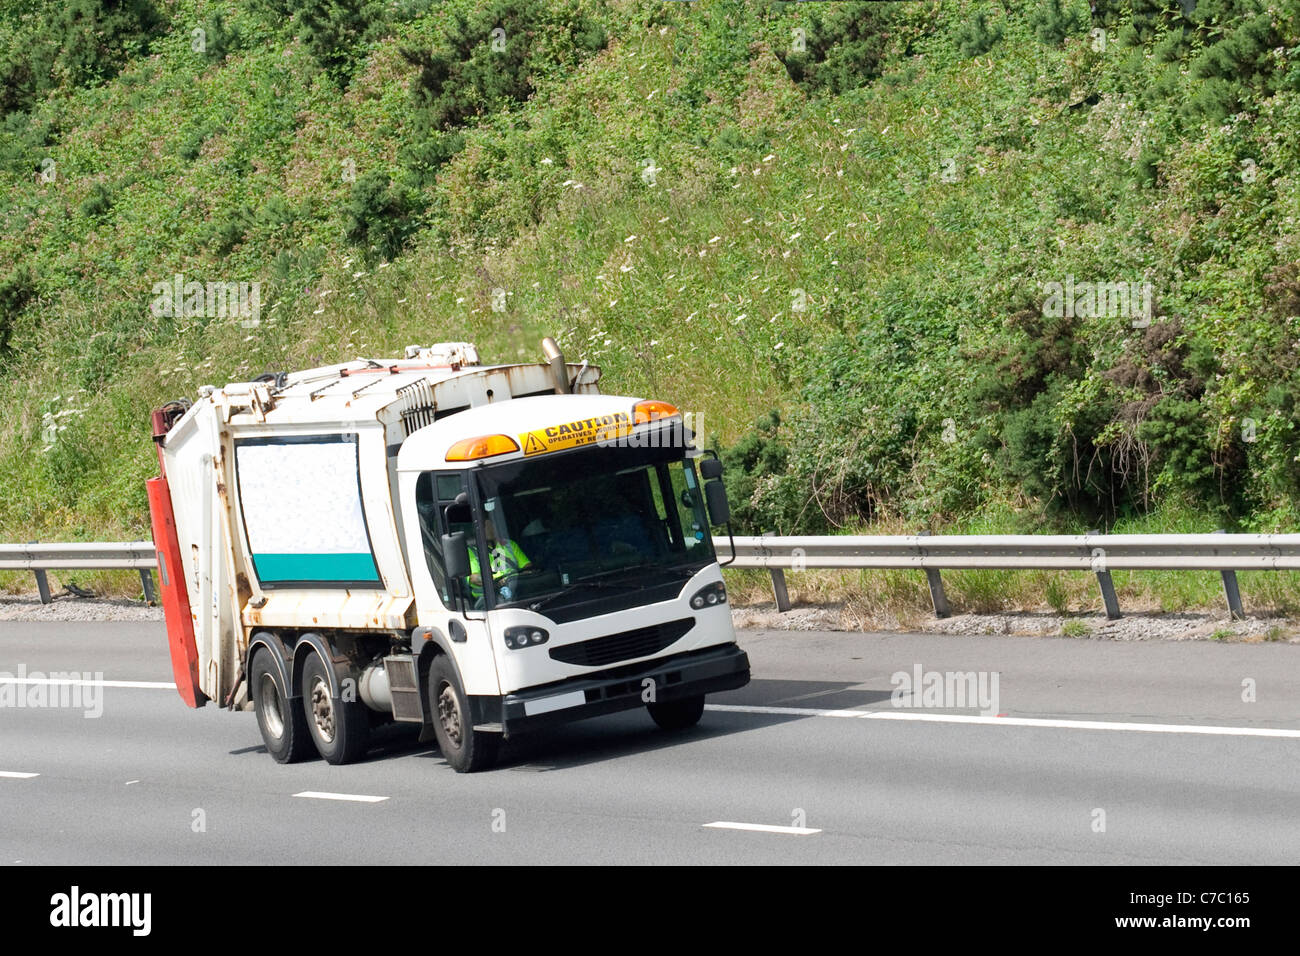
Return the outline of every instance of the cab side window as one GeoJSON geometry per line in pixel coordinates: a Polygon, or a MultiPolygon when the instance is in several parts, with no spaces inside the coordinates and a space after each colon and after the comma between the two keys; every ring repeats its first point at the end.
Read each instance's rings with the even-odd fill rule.
{"type": "Polygon", "coordinates": [[[452,473],[424,472],[416,482],[416,501],[422,541],[430,574],[445,606],[454,607],[454,599],[445,570],[444,558],[441,547],[441,536],[446,533],[464,528],[450,528],[447,523],[448,510],[454,505],[456,497],[466,490],[464,473],[452,473]]]}

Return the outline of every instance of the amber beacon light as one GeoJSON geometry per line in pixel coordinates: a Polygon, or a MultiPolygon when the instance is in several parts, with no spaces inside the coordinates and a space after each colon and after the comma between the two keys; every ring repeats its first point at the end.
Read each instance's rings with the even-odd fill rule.
{"type": "Polygon", "coordinates": [[[634,424],[642,424],[656,420],[680,415],[679,409],[673,405],[662,401],[648,400],[639,402],[633,407],[633,418],[634,424]]]}
{"type": "Polygon", "coordinates": [[[508,435],[496,434],[465,439],[458,441],[450,447],[446,455],[446,461],[471,461],[520,451],[518,443],[508,435]]]}

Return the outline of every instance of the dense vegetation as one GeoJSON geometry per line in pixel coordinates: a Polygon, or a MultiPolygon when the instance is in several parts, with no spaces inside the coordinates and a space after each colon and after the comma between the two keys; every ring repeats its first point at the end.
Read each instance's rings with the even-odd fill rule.
{"type": "Polygon", "coordinates": [[[600,364],[616,391],[665,397],[699,413],[726,453],[733,499],[743,530],[818,531],[873,522],[899,527],[1296,529],[1300,496],[1300,135],[1300,0],[966,3],[623,2],[619,0],[258,0],[249,4],[200,0],[0,0],[0,540],[147,535],[143,479],[154,470],[147,409],[200,386],[447,339],[471,339],[490,361],[537,357],[537,339],[554,333],[568,353],[600,364]],[[188,281],[261,282],[261,319],[150,310],[154,286],[180,274],[188,281]]]}

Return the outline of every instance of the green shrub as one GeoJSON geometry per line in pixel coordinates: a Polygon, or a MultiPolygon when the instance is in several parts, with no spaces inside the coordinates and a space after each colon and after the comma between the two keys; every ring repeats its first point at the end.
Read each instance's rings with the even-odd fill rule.
{"type": "Polygon", "coordinates": [[[364,50],[364,45],[387,31],[386,5],[378,0],[298,0],[294,4],[293,24],[306,50],[321,67],[341,80],[346,80],[364,50]]]}
{"type": "Polygon", "coordinates": [[[204,54],[209,60],[220,62],[240,49],[243,39],[238,28],[228,24],[223,13],[219,11],[213,11],[204,22],[204,54]]]}
{"type": "Polygon", "coordinates": [[[105,217],[113,207],[114,192],[111,186],[102,182],[97,182],[92,187],[90,193],[78,208],[80,215],[91,220],[99,220],[105,217]]]}
{"type": "Polygon", "coordinates": [[[131,57],[145,54],[152,39],[162,35],[168,27],[164,16],[151,0],[66,0],[22,19],[7,48],[0,50],[0,114],[31,109],[38,99],[55,88],[95,85],[113,77],[131,57]]]}
{"type": "Polygon", "coordinates": [[[178,148],[177,152],[180,157],[188,161],[196,160],[201,153],[204,143],[212,136],[215,131],[204,126],[195,126],[190,129],[178,148]]]}
{"type": "Polygon", "coordinates": [[[1058,574],[1053,574],[1048,578],[1044,587],[1044,597],[1048,605],[1058,613],[1064,613],[1068,607],[1068,591],[1058,574]]]}
{"type": "Polygon", "coordinates": [[[402,50],[407,60],[420,68],[409,87],[415,117],[414,134],[405,155],[405,164],[418,172],[418,182],[430,182],[435,171],[463,147],[464,139],[454,131],[478,117],[524,102],[533,94],[538,77],[551,71],[568,70],[606,46],[607,35],[602,24],[571,5],[557,5],[538,0],[495,0],[487,6],[467,12],[456,10],[434,50],[410,47],[402,50]]]}
{"type": "Polygon", "coordinates": [[[243,242],[246,236],[256,223],[256,214],[250,206],[244,205],[230,211],[222,217],[211,220],[206,226],[203,233],[203,242],[215,256],[224,257],[243,242]]]}
{"type": "Polygon", "coordinates": [[[1089,22],[1085,6],[1075,0],[1047,0],[1043,3],[1036,4],[1029,22],[1039,40],[1047,44],[1056,45],[1061,43],[1066,37],[1082,33],[1089,22]]]}
{"type": "Polygon", "coordinates": [[[1173,488],[1184,490],[1205,498],[1213,497],[1216,475],[1212,453],[1210,428],[1199,401],[1165,397],[1152,408],[1137,430],[1137,437],[1149,445],[1152,453],[1152,465],[1159,473],[1158,480],[1173,488]]]}
{"type": "Polygon", "coordinates": [[[971,17],[956,28],[955,37],[958,49],[963,57],[971,58],[983,55],[993,48],[1003,37],[1005,31],[1001,22],[990,24],[987,12],[978,8],[971,17]]]}
{"type": "Polygon", "coordinates": [[[1072,619],[1064,622],[1061,628],[1061,636],[1071,638],[1080,638],[1090,636],[1091,630],[1084,621],[1076,619],[1072,619]]]}
{"type": "Polygon", "coordinates": [[[892,40],[892,31],[901,3],[852,2],[823,5],[811,5],[805,9],[804,50],[777,51],[778,55],[792,80],[807,89],[837,94],[863,86],[879,77],[892,40]]]}
{"type": "MultiPolygon", "coordinates": [[[[782,520],[789,517],[779,501],[780,495],[773,495],[774,486],[786,477],[789,453],[782,441],[780,414],[774,410],[755,422],[753,428],[735,444],[721,448],[719,456],[723,464],[723,475],[731,508],[733,527],[740,534],[757,534],[766,531],[779,530],[788,533],[792,529],[782,520]]],[[[711,447],[720,447],[715,435],[710,441],[711,447]]]]}
{"type": "Polygon", "coordinates": [[[1115,40],[1135,53],[1126,58],[1125,83],[1144,102],[1173,101],[1184,124],[1216,123],[1249,103],[1283,89],[1300,89],[1300,72],[1278,70],[1282,61],[1273,52],[1286,47],[1300,25],[1300,7],[1289,2],[1268,10],[1254,0],[1200,0],[1196,3],[1157,3],[1150,0],[1135,0],[1128,12],[1122,3],[1100,2],[1094,18],[1116,29],[1115,40]]]}
{"type": "Polygon", "coordinates": [[[38,291],[36,277],[31,267],[23,264],[7,277],[0,281],[0,361],[4,360],[10,351],[10,339],[19,316],[36,298],[38,291]]]}
{"type": "Polygon", "coordinates": [[[385,173],[375,170],[361,177],[353,186],[346,210],[346,224],[345,238],[350,243],[364,248],[368,257],[388,260],[398,256],[407,237],[416,228],[419,209],[419,196],[408,189],[391,185],[390,177],[385,173]]]}

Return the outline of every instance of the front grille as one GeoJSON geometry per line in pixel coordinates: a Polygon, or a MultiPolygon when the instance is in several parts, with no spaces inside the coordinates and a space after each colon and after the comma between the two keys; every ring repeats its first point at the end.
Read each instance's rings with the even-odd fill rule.
{"type": "Polygon", "coordinates": [[[549,652],[552,659],[569,664],[592,667],[608,665],[620,661],[652,655],[670,646],[691,630],[695,623],[692,617],[677,620],[572,644],[554,647],[549,652]]]}

